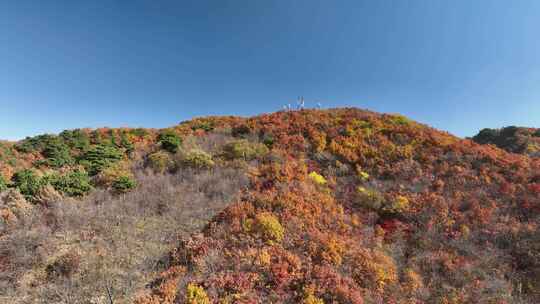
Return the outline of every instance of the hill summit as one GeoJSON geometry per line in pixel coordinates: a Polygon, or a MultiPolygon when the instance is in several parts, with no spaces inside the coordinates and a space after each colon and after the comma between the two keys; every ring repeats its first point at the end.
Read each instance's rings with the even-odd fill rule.
{"type": "Polygon", "coordinates": [[[228,116],[197,118],[163,130],[131,129],[72,130],[56,135],[44,135],[2,145],[2,221],[0,241],[0,298],[11,302],[86,303],[254,303],[537,303],[540,299],[540,159],[533,154],[510,153],[494,146],[456,137],[398,115],[382,114],[351,108],[342,109],[285,111],[246,118],[228,116]]]}

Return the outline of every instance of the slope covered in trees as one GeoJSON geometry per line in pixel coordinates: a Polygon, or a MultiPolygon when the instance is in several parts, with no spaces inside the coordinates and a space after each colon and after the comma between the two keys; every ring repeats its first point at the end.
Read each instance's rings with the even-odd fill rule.
{"type": "Polygon", "coordinates": [[[105,303],[110,296],[116,303],[532,303],[540,302],[540,242],[538,229],[540,210],[540,158],[506,152],[496,147],[454,137],[398,115],[389,115],[349,109],[286,111],[249,118],[217,117],[194,119],[165,130],[80,130],[4,144],[1,158],[4,187],[0,246],[1,290],[13,290],[0,295],[15,302],[24,296],[30,303],[46,297],[49,302],[105,303]],[[47,258],[41,254],[55,250],[62,252],[47,258]]]}

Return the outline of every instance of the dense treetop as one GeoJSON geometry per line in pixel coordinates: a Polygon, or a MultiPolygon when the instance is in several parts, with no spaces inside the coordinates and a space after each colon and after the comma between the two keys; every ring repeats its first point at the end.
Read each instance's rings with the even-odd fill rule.
{"type": "Polygon", "coordinates": [[[533,157],[540,157],[540,129],[510,126],[499,129],[491,129],[487,128],[480,131],[477,135],[472,138],[475,142],[482,144],[492,144],[502,149],[515,153],[523,153],[533,157]]]}

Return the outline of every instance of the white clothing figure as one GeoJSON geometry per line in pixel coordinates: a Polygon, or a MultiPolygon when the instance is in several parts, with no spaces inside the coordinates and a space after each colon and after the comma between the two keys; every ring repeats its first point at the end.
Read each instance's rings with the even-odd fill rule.
{"type": "Polygon", "coordinates": [[[304,98],[303,97],[299,97],[297,105],[297,109],[300,110],[302,110],[304,108],[305,104],[304,98]]]}

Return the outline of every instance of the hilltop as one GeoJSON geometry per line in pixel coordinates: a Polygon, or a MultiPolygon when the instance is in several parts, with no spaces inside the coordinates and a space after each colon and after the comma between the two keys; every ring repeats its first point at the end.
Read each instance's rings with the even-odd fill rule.
{"type": "Polygon", "coordinates": [[[533,154],[510,153],[495,146],[459,138],[401,116],[348,109],[286,111],[245,118],[228,116],[198,118],[161,130],[133,129],[74,130],[2,144],[0,157],[2,178],[0,243],[0,299],[15,303],[106,303],[110,298],[116,303],[426,303],[537,303],[540,299],[540,159],[533,154]]]}

